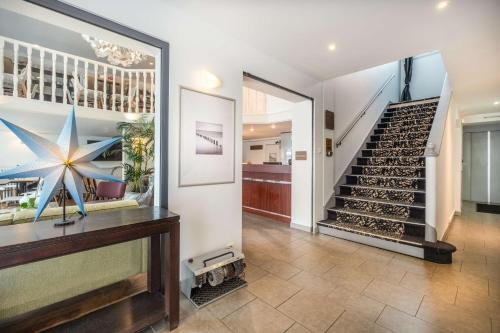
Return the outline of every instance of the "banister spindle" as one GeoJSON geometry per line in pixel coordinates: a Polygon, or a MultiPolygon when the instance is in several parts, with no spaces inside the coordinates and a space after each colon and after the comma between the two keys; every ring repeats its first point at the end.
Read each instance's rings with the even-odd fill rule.
{"type": "Polygon", "coordinates": [[[155,76],[154,72],[152,72],[150,73],[151,77],[151,88],[150,94],[151,92],[150,105],[150,112],[153,113],[155,112],[154,103],[154,99],[155,93],[154,95],[155,85],[155,76]]]}
{"type": "Polygon", "coordinates": [[[116,91],[116,80],[115,78],[116,74],[116,70],[113,66],[112,71],[112,76],[113,74],[112,81],[112,106],[111,110],[114,111],[115,111],[115,107],[116,97],[115,95],[116,91]]]}
{"type": "Polygon", "coordinates": [[[14,43],[13,46],[14,58],[13,63],[14,61],[13,68],[13,85],[14,83],[13,91],[13,95],[14,97],[18,97],[19,84],[19,76],[18,63],[18,59],[19,45],[16,43],[14,43]]]}
{"type": "Polygon", "coordinates": [[[127,109],[128,112],[132,112],[131,105],[131,98],[132,80],[132,73],[130,72],[128,72],[128,82],[129,86],[128,91],[128,105],[127,109]]]}
{"type": "Polygon", "coordinates": [[[93,63],[94,73],[94,90],[93,94],[94,98],[94,108],[98,109],[98,65],[97,63],[93,63]]]}
{"type": "Polygon", "coordinates": [[[139,112],[139,73],[137,72],[135,72],[136,82],[136,88],[135,93],[136,91],[134,98],[135,96],[135,108],[134,112],[137,113],[139,112]]]}
{"type": "Polygon", "coordinates": [[[26,93],[26,99],[31,99],[32,78],[32,50],[31,46],[27,46],[27,56],[26,75],[26,88],[27,92],[26,93]]]}
{"type": "MultiPolygon", "coordinates": [[[[52,75],[51,88],[52,92],[51,95],[51,99],[52,103],[56,103],[56,90],[57,78],[56,74],[57,70],[56,63],[57,55],[54,51],[52,54],[52,75]]],[[[64,95],[63,98],[64,100],[64,95]]]]}
{"type": "Polygon", "coordinates": [[[42,49],[40,49],[40,64],[39,83],[39,99],[40,101],[44,101],[44,87],[45,81],[44,83],[45,75],[44,71],[45,51],[42,49]]]}
{"type": "Polygon", "coordinates": [[[142,112],[145,113],[146,113],[146,102],[147,94],[146,79],[147,73],[145,72],[143,72],[143,108],[142,112]]]}
{"type": "Polygon", "coordinates": [[[86,60],[84,63],[84,107],[87,107],[88,105],[88,63],[86,60]]]}
{"type": "Polygon", "coordinates": [[[63,104],[67,104],[67,94],[68,90],[67,83],[67,66],[68,60],[66,55],[64,55],[63,60],[63,104]]]}
{"type": "Polygon", "coordinates": [[[107,66],[104,66],[103,84],[103,109],[106,110],[107,110],[107,70],[108,70],[107,66]]]}
{"type": "Polygon", "coordinates": [[[4,73],[4,47],[5,43],[3,39],[0,39],[0,95],[1,97],[4,93],[3,87],[4,73]]]}
{"type": "Polygon", "coordinates": [[[120,112],[124,112],[124,71],[123,69],[119,72],[121,73],[120,88],[120,112]]]}
{"type": "Polygon", "coordinates": [[[74,61],[73,83],[73,105],[78,105],[79,99],[79,88],[78,69],[78,59],[75,58],[74,61]]]}

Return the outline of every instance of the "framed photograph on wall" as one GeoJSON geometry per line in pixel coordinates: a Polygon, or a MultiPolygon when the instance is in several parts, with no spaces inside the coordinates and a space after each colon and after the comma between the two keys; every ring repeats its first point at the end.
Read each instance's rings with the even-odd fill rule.
{"type": "Polygon", "coordinates": [[[203,92],[180,86],[180,128],[179,187],[231,183],[235,183],[235,110],[236,104],[234,99],[203,92]]]}

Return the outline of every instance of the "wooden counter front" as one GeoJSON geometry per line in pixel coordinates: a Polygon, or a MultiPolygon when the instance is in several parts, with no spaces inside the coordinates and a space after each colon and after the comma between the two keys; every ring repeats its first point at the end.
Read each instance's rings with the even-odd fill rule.
{"type": "Polygon", "coordinates": [[[291,166],[287,165],[243,165],[243,210],[245,211],[264,216],[283,222],[290,223],[291,219],[291,166]]]}

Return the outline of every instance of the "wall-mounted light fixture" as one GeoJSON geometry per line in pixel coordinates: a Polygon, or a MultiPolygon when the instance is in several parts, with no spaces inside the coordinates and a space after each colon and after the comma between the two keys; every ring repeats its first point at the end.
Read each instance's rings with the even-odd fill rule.
{"type": "Polygon", "coordinates": [[[214,74],[206,70],[201,70],[199,73],[199,82],[202,87],[212,89],[220,87],[222,85],[222,81],[214,74]]]}

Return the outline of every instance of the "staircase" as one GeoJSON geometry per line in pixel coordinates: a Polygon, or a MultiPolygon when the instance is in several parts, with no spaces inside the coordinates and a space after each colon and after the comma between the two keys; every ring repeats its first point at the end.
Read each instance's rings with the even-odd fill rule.
{"type": "Polygon", "coordinates": [[[338,188],[334,197],[335,206],[328,209],[328,219],[317,223],[319,232],[325,234],[422,258],[424,257],[425,220],[425,159],[423,155],[438,103],[438,98],[426,100],[394,104],[388,106],[366,145],[350,167],[350,173],[345,175],[345,180],[338,188]]]}

